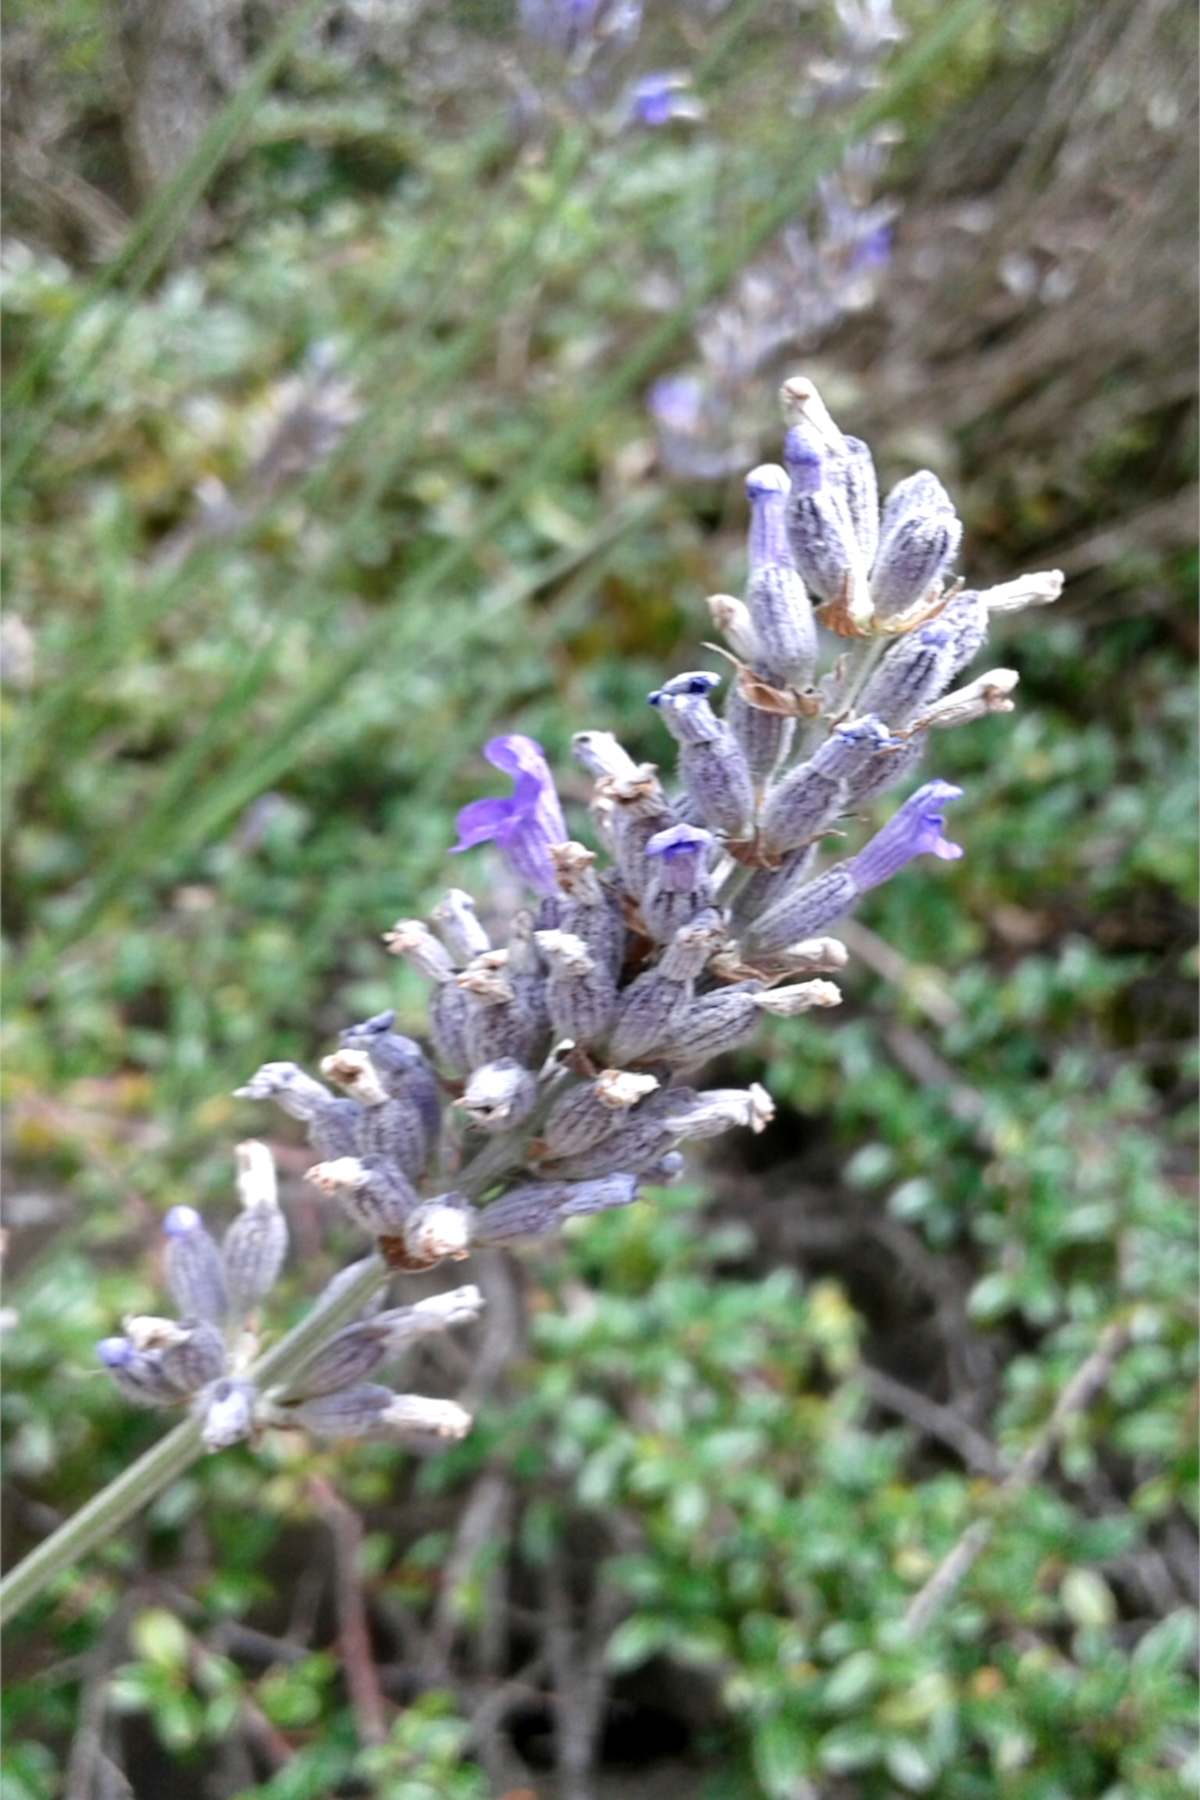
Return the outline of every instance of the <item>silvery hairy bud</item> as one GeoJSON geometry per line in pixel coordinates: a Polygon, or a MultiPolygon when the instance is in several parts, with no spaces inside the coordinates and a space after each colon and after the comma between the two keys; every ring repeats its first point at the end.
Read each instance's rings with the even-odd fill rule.
{"type": "Polygon", "coordinates": [[[461,1076],[471,1067],[466,1033],[471,1010],[467,997],[454,981],[455,969],[449,953],[421,920],[400,920],[382,939],[390,954],[401,956],[421,974],[435,984],[428,1011],[430,1034],[439,1063],[452,1075],[461,1076]]]}
{"type": "Polygon", "coordinates": [[[218,1382],[212,1390],[202,1424],[202,1439],[206,1450],[213,1453],[247,1439],[253,1432],[255,1391],[249,1384],[227,1379],[218,1382]]]}
{"type": "Polygon", "coordinates": [[[559,928],[581,939],[598,965],[615,980],[619,977],[624,957],[626,928],[621,896],[609,883],[602,881],[595,871],[595,854],[577,842],[570,841],[552,848],[550,856],[556,872],[561,892],[557,923],[559,928]]]}
{"type": "Polygon", "coordinates": [[[746,945],[751,956],[760,951],[782,950],[799,939],[815,934],[852,909],[862,894],[844,862],[834,866],[810,883],[802,885],[793,893],[784,895],[760,916],[749,923],[746,933],[746,945]]]}
{"type": "Polygon", "coordinates": [[[756,869],[734,899],[733,916],[736,925],[740,928],[764,912],[778,900],[795,890],[810,871],[818,856],[819,844],[813,841],[787,853],[777,867],[756,869]]]}
{"type": "Polygon", "coordinates": [[[950,629],[951,637],[947,655],[947,673],[942,692],[976,656],[987,640],[989,625],[988,609],[980,593],[974,590],[964,590],[952,598],[940,613],[936,622],[950,629]]]}
{"type": "Polygon", "coordinates": [[[630,1204],[638,1197],[638,1182],[632,1174],[618,1173],[600,1179],[575,1182],[559,1181],[534,1181],[515,1187],[487,1206],[477,1217],[473,1237],[478,1244],[491,1245],[544,1237],[559,1229],[568,1217],[581,1216],[630,1204]]]}
{"type": "Polygon", "coordinates": [[[483,1065],[472,1073],[462,1096],[454,1105],[465,1113],[474,1128],[490,1133],[505,1131],[524,1123],[531,1116],[537,1101],[537,1082],[534,1074],[509,1057],[483,1065]]]}
{"type": "Polygon", "coordinates": [[[138,1350],[127,1337],[109,1337],[96,1345],[97,1356],[126,1398],[138,1405],[148,1407],[164,1407],[178,1405],[181,1396],[180,1389],[163,1371],[159,1352],[138,1350]]]}
{"type": "Polygon", "coordinates": [[[818,1007],[829,1007],[841,1004],[840,990],[831,982],[815,980],[788,987],[766,990],[756,981],[717,991],[695,1000],[678,1018],[674,1037],[665,1050],[679,1068],[695,1067],[748,1043],[760,1027],[762,1015],[790,1017],[818,1007]]]}
{"type": "Polygon", "coordinates": [[[678,824],[654,835],[646,844],[646,857],[651,869],[644,882],[640,911],[645,924],[654,938],[662,942],[672,938],[679,929],[712,905],[712,886],[707,868],[714,841],[710,833],[686,824],[678,824]]]}
{"type": "Polygon", "coordinates": [[[919,733],[896,741],[883,749],[855,775],[845,782],[845,802],[848,810],[859,810],[881,794],[900,783],[915,770],[924,753],[926,739],[919,733]]]}
{"type": "Polygon", "coordinates": [[[506,977],[504,967],[507,951],[493,951],[477,959],[455,978],[455,984],[467,997],[466,1043],[468,1066],[472,1068],[505,1056],[521,1061],[534,1050],[531,1033],[517,1006],[514,986],[506,977]]]}
{"type": "Polygon", "coordinates": [[[817,636],[811,608],[802,578],[794,566],[785,523],[790,485],[786,472],[778,465],[764,464],[752,471],[746,481],[746,494],[751,507],[748,548],[749,574],[746,597],[747,611],[761,661],[755,665],[759,672],[801,689],[810,683],[817,656],[817,636]]]}
{"type": "Polygon", "coordinates": [[[844,453],[837,466],[844,501],[864,565],[869,569],[875,560],[880,538],[880,519],[877,477],[871,453],[865,441],[846,435],[843,439],[844,453]]]}
{"type": "Polygon", "coordinates": [[[707,697],[721,678],[709,672],[699,671],[679,675],[648,696],[679,746],[679,767],[686,789],[706,827],[736,839],[748,834],[754,807],[753,783],[745,756],[730,727],[713,713],[707,697]]]}
{"type": "Polygon", "coordinates": [[[462,889],[451,888],[434,910],[432,917],[451,955],[458,964],[465,964],[492,948],[488,936],[478,919],[474,899],[462,889]]]}
{"type": "Polygon", "coordinates": [[[222,1248],[225,1281],[234,1314],[243,1315],[263,1300],[273,1287],[283,1266],[288,1244],[287,1224],[278,1202],[273,1158],[267,1146],[251,1139],[237,1146],[238,1188],[242,1211],[225,1233],[222,1248]]]}
{"type": "Polygon", "coordinates": [[[550,1158],[586,1151],[611,1135],[619,1128],[628,1111],[660,1085],[652,1075],[641,1075],[613,1068],[604,1070],[592,1081],[569,1090],[552,1105],[541,1135],[543,1155],[550,1158]]]}
{"type": "Polygon", "coordinates": [[[356,1128],[360,1109],[354,1101],[335,1098],[319,1083],[291,1063],[275,1062],[262,1065],[247,1084],[235,1091],[235,1097],[259,1100],[272,1100],[288,1115],[306,1124],[308,1141],[323,1158],[353,1154],[356,1144],[356,1128]]]}
{"type": "Polygon", "coordinates": [[[962,526],[943,486],[929,471],[922,471],[897,485],[886,502],[880,545],[871,578],[871,594],[877,615],[882,619],[896,618],[915,606],[933,591],[949,570],[961,544],[962,526]]]}
{"type": "Polygon", "coordinates": [[[663,1090],[659,1088],[619,1117],[616,1129],[583,1148],[549,1158],[539,1165],[539,1174],[545,1179],[553,1178],[569,1182],[586,1182],[618,1173],[637,1174],[654,1164],[672,1147],[672,1135],[663,1124],[664,1115],[692,1093],[690,1089],[663,1090]]]}
{"type": "MultiPolygon", "coordinates": [[[[551,1030],[547,994],[547,965],[537,945],[534,915],[522,909],[512,917],[509,927],[506,974],[513,989],[516,1008],[524,1024],[526,1050],[521,1060],[529,1067],[535,1067],[549,1050],[551,1030]]],[[[546,897],[543,906],[558,908],[559,896],[546,897]]]]}
{"type": "Polygon", "coordinates": [[[196,1210],[187,1205],[176,1205],[165,1215],[162,1228],[166,1239],[165,1266],[167,1286],[182,1317],[223,1325],[228,1311],[228,1296],[221,1253],[196,1210]]]}
{"type": "Polygon", "coordinates": [[[611,974],[595,960],[581,938],[567,932],[556,930],[539,932],[536,936],[538,946],[550,966],[546,992],[551,1021],[555,1032],[561,1037],[569,1037],[578,1045],[587,1046],[603,1039],[612,1020],[616,999],[616,987],[611,974]]]}
{"type": "Polygon", "coordinates": [[[709,911],[678,932],[656,966],[639,975],[619,996],[609,1047],[612,1062],[619,1067],[649,1057],[669,1035],[677,1013],[691,1000],[695,980],[725,935],[719,915],[709,911]]]}
{"type": "Polygon", "coordinates": [[[391,1098],[411,1097],[420,1112],[431,1145],[435,1144],[440,1131],[441,1101],[437,1079],[417,1041],[393,1031],[394,1012],[386,1011],[345,1029],[338,1036],[343,1048],[365,1051],[381,1086],[391,1098]]]}
{"type": "Polygon", "coordinates": [[[384,934],[383,941],[389,953],[402,957],[421,974],[435,983],[442,984],[450,981],[455,971],[455,965],[445,946],[438,941],[422,920],[408,919],[398,921],[390,931],[384,934]]]}
{"type": "Polygon", "coordinates": [[[775,1108],[770,1096],[760,1084],[753,1084],[749,1089],[717,1089],[693,1095],[664,1118],[663,1124],[675,1138],[687,1141],[714,1137],[736,1127],[747,1128],[759,1135],[774,1118],[775,1108]]]}
{"type": "Polygon", "coordinates": [[[787,514],[787,529],[794,564],[808,589],[824,602],[843,601],[855,622],[868,623],[871,615],[867,566],[856,535],[843,484],[839,478],[839,465],[817,441],[812,431],[802,426],[789,429],[784,444],[784,460],[791,483],[787,514]]]}
{"type": "Polygon", "coordinates": [[[288,1385],[287,1394],[297,1397],[318,1397],[337,1392],[363,1380],[388,1357],[389,1331],[381,1316],[351,1324],[334,1335],[288,1385]]]}
{"type": "Polygon", "coordinates": [[[225,1375],[227,1359],[223,1333],[213,1324],[201,1323],[180,1325],[172,1341],[163,1345],[158,1353],[163,1374],[183,1393],[195,1393],[225,1375]]]}
{"type": "Polygon", "coordinates": [[[836,728],[807,763],[790,772],[770,794],[761,822],[760,842],[766,855],[778,856],[813,839],[846,808],[850,782],[882,752],[898,744],[879,719],[863,717],[836,728]]]}
{"type": "Polygon", "coordinates": [[[399,1235],[420,1202],[416,1190],[402,1173],[379,1158],[342,1157],[315,1165],[306,1172],[305,1178],[321,1192],[335,1199],[349,1218],[372,1236],[399,1235]]]}
{"type": "Polygon", "coordinates": [[[866,684],[859,698],[859,704],[863,711],[876,716],[894,730],[906,726],[944,692],[953,677],[955,630],[944,614],[899,640],[889,651],[866,684]]]}
{"type": "Polygon", "coordinates": [[[333,1438],[372,1439],[414,1444],[431,1441],[461,1439],[470,1428],[471,1416],[455,1403],[416,1396],[397,1395],[385,1387],[365,1383],[270,1410],[270,1423],[298,1426],[315,1435],[333,1438]]]}

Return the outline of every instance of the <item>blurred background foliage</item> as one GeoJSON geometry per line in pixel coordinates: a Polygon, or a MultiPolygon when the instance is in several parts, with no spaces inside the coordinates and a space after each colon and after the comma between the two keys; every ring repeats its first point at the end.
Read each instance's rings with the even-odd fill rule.
{"type": "MultiPolygon", "coordinates": [[[[124,1313],[154,1309],[154,1222],[175,1201],[229,1208],[232,1141],[265,1125],[229,1093],[263,1059],[313,1060],[345,1021],[391,1005],[419,1032],[421,996],[381,953],[380,930],[437,897],[454,809],[482,791],[477,745],[501,723],[540,737],[561,767],[571,731],[599,724],[654,757],[645,690],[702,658],[703,595],[741,585],[740,482],[672,479],[645,409],[649,383],[687,362],[689,331],[871,123],[899,124],[887,194],[902,208],[878,293],[744,383],[735,429],[758,457],[777,454],[776,379],[803,366],[891,479],[927,461],[960,501],[974,581],[1061,565],[1068,593],[995,649],[1023,677],[1017,715],[943,737],[938,772],[964,785],[963,863],[881,889],[856,922],[841,1015],[773,1024],[764,1041],[774,1127],[712,1161],[694,1187],[575,1229],[559,1250],[475,1269],[491,1301],[472,1353],[421,1351],[420,1386],[467,1386],[481,1419],[464,1446],[425,1464],[376,1447],[334,1455],[279,1442],[205,1463],[10,1632],[3,1800],[119,1795],[466,1800],[493,1793],[655,1796],[688,1779],[715,1799],[1155,1797],[1195,1792],[1194,768],[1194,18],[1179,4],[910,5],[882,88],[828,116],[804,113],[805,71],[836,23],[819,5],[650,6],[637,66],[692,69],[707,116],[648,133],[572,109],[494,3],[65,0],[51,9],[11,0],[5,61],[6,557],[7,1158],[6,1551],[11,1560],[135,1456],[159,1429],[93,1376],[92,1345],[124,1313]],[[962,1532],[983,1520],[989,1541],[963,1583],[915,1636],[903,1613],[962,1532]],[[1103,1379],[1027,1484],[1011,1481],[1070,1379],[1100,1349],[1103,1379]]],[[[286,1298],[295,1310],[355,1248],[319,1215],[299,1141],[277,1140],[298,1256],[286,1298]]]]}

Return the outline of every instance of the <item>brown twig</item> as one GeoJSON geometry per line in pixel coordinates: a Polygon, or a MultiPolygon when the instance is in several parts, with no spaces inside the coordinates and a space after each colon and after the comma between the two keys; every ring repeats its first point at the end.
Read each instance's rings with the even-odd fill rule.
{"type": "MultiPolygon", "coordinates": [[[[1074,1415],[1086,1409],[1106,1383],[1116,1361],[1129,1341],[1129,1325],[1118,1321],[1105,1328],[1095,1349],[1062,1390],[1048,1420],[996,1491],[996,1499],[1009,1502],[1030,1487],[1046,1467],[1064,1425],[1074,1415]]],[[[970,1524],[910,1603],[903,1620],[908,1631],[914,1635],[924,1629],[954,1594],[992,1538],[996,1519],[983,1517],[970,1524]]]]}
{"type": "Polygon", "coordinates": [[[358,1565],[363,1533],[359,1517],[324,1477],[312,1476],[308,1485],[313,1501],[330,1530],[334,1548],[335,1590],[339,1643],[359,1739],[363,1745],[381,1744],[388,1736],[387,1713],[372,1654],[368,1618],[358,1565]]]}

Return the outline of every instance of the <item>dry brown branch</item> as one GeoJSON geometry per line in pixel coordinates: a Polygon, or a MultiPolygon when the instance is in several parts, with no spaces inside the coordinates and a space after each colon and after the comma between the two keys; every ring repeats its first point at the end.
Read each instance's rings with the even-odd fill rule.
{"type": "MultiPolygon", "coordinates": [[[[1074,1415],[1086,1409],[1108,1381],[1116,1361],[1129,1341],[1129,1325],[1118,1321],[1105,1329],[1096,1347],[1062,1390],[1048,1420],[996,1491],[996,1502],[1009,1503],[1032,1485],[1046,1467],[1064,1425],[1074,1415]]],[[[981,1518],[970,1524],[910,1603],[903,1623],[913,1635],[923,1630],[955,1593],[991,1539],[995,1528],[995,1518],[981,1518]]]]}
{"type": "Polygon", "coordinates": [[[323,1477],[313,1476],[308,1485],[313,1501],[329,1528],[333,1540],[339,1645],[359,1739],[363,1745],[383,1743],[388,1735],[387,1713],[373,1658],[367,1612],[358,1565],[363,1533],[359,1517],[323,1477]]]}

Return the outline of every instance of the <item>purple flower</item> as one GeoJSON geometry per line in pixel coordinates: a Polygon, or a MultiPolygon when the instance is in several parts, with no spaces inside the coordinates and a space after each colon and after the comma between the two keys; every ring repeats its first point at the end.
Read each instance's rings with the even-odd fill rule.
{"type": "Polygon", "coordinates": [[[956,860],[963,855],[962,847],[949,841],[942,835],[945,805],[962,796],[963,790],[943,780],[935,780],[924,785],[905,802],[891,819],[846,866],[860,890],[867,890],[889,879],[917,855],[931,854],[945,860],[956,860]]]}
{"type": "Polygon", "coordinates": [[[568,836],[554,784],[542,747],[530,738],[516,733],[494,738],[484,746],[483,755],[494,766],[513,778],[514,788],[512,798],[490,797],[471,803],[460,811],[456,820],[459,840],[450,853],[459,853],[494,840],[513,870],[540,894],[551,896],[558,892],[555,869],[549,854],[551,847],[566,842],[568,836]]]}
{"type": "Polygon", "coordinates": [[[661,127],[679,119],[696,119],[700,111],[697,101],[689,92],[689,76],[657,70],[646,75],[634,83],[629,100],[629,116],[633,122],[652,129],[661,127]]]}
{"type": "Polygon", "coordinates": [[[673,891],[684,892],[697,886],[703,879],[704,866],[714,840],[711,833],[683,822],[656,833],[646,844],[645,855],[659,862],[662,886],[673,891]]]}

